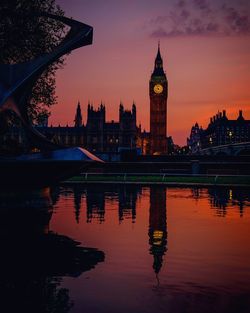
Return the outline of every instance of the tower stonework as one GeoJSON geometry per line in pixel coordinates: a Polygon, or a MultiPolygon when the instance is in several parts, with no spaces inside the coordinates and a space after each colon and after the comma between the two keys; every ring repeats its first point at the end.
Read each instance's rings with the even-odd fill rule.
{"type": "Polygon", "coordinates": [[[87,130],[87,145],[88,149],[94,152],[104,151],[104,131],[106,120],[106,111],[105,106],[101,103],[98,109],[94,109],[92,105],[88,104],[87,117],[86,132],[87,130]]]}
{"type": "Polygon", "coordinates": [[[79,101],[77,107],[75,117],[74,123],[75,121],[75,127],[81,127],[83,126],[82,119],[82,115],[81,110],[80,103],[79,101]]]}
{"type": "Polygon", "coordinates": [[[150,107],[150,150],[151,154],[167,154],[167,109],[168,87],[168,83],[166,75],[163,69],[163,62],[160,51],[160,47],[158,44],[158,50],[157,55],[155,59],[155,63],[154,70],[151,76],[149,83],[150,107]]]}
{"type": "Polygon", "coordinates": [[[136,146],[136,108],[135,103],[133,103],[132,108],[132,110],[124,110],[123,104],[121,103],[120,102],[119,113],[119,138],[120,146],[124,148],[129,148],[131,149],[136,146]]]}

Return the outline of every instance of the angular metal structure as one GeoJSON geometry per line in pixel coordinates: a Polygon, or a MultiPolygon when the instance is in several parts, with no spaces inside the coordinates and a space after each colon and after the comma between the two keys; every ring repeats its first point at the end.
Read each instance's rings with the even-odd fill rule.
{"type": "Polygon", "coordinates": [[[37,186],[50,186],[50,185],[79,173],[80,170],[88,168],[90,164],[103,161],[99,159],[86,150],[78,147],[72,148],[62,148],[50,141],[33,127],[28,116],[28,101],[33,87],[37,80],[46,68],[60,57],[69,52],[80,47],[91,44],[93,36],[93,27],[65,17],[44,13],[39,13],[36,17],[43,17],[57,20],[69,26],[70,28],[69,32],[57,47],[52,52],[42,55],[36,59],[20,64],[6,65],[0,64],[0,114],[9,111],[15,112],[21,121],[29,140],[35,147],[40,149],[41,153],[33,153],[16,157],[1,157],[0,162],[0,169],[1,175],[0,186],[9,187],[26,185],[37,186]]]}
{"type": "Polygon", "coordinates": [[[39,13],[36,17],[41,17],[50,18],[61,22],[70,27],[70,29],[68,33],[59,45],[50,53],[45,54],[35,59],[25,63],[12,65],[0,64],[0,114],[5,111],[11,111],[15,112],[22,122],[24,128],[31,141],[35,143],[38,148],[48,150],[59,148],[58,147],[33,128],[27,113],[28,104],[27,102],[33,87],[37,80],[46,68],[55,61],[65,54],[73,50],[83,46],[92,44],[93,32],[93,27],[66,17],[45,13],[39,13]]]}

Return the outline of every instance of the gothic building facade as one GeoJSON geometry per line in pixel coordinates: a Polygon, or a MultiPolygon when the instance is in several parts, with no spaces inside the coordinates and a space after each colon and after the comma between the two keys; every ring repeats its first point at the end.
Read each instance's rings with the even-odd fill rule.
{"type": "Polygon", "coordinates": [[[80,103],[78,103],[75,116],[74,127],[68,127],[70,126],[63,127],[59,126],[55,127],[39,127],[39,131],[55,142],[67,146],[72,146],[74,145],[83,147],[96,154],[102,154],[117,153],[123,150],[136,148],[137,138],[139,129],[136,125],[136,106],[134,102],[132,105],[132,110],[125,110],[122,102],[119,107],[119,121],[115,122],[113,120],[109,122],[106,121],[106,107],[101,103],[96,110],[92,105],[88,104],[87,111],[87,120],[86,125],[84,125],[82,115],[80,103]]]}
{"type": "MultiPolygon", "coordinates": [[[[158,44],[158,49],[154,64],[154,68],[149,83],[150,109],[150,132],[142,131],[140,124],[138,128],[136,121],[136,106],[133,102],[131,110],[126,110],[121,102],[119,106],[119,120],[106,122],[106,109],[105,105],[101,103],[96,109],[89,103],[87,109],[87,117],[86,124],[84,124],[80,103],[78,101],[73,126],[48,126],[48,118],[44,117],[37,127],[41,133],[51,140],[66,147],[75,146],[83,147],[95,154],[115,154],[125,150],[133,150],[140,151],[141,154],[167,154],[168,147],[167,130],[167,111],[168,83],[166,75],[163,68],[163,62],[160,51],[160,47],[158,44]]],[[[14,126],[11,131],[5,136],[17,143],[20,144],[25,140],[24,131],[14,126]]]]}

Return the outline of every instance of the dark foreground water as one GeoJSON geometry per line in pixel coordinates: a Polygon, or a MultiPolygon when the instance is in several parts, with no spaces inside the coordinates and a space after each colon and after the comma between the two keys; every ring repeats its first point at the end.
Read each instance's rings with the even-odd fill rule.
{"type": "Polygon", "coordinates": [[[14,192],[10,194],[3,192],[1,196],[0,235],[1,252],[0,271],[0,312],[50,312],[57,313],[72,312],[76,313],[91,312],[110,313],[115,312],[156,313],[167,312],[217,312],[250,313],[250,190],[236,189],[209,189],[167,188],[162,186],[118,185],[75,185],[34,192],[14,192]]]}

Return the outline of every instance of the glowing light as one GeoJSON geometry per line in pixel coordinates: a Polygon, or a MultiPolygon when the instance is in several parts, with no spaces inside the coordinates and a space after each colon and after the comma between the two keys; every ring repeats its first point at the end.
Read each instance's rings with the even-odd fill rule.
{"type": "Polygon", "coordinates": [[[162,243],[163,235],[163,231],[157,230],[156,229],[153,233],[153,244],[156,245],[161,245],[162,243]]]}
{"type": "Polygon", "coordinates": [[[229,198],[231,201],[233,197],[233,193],[231,189],[229,191],[229,198]]]}

